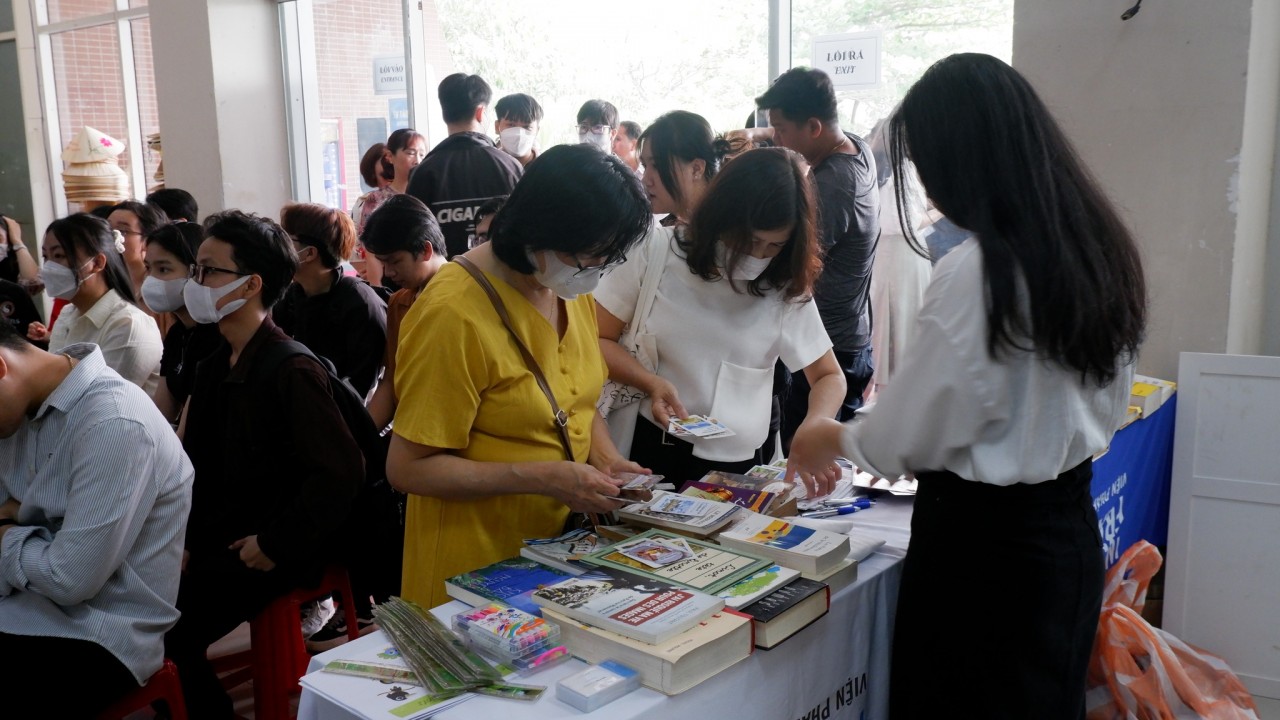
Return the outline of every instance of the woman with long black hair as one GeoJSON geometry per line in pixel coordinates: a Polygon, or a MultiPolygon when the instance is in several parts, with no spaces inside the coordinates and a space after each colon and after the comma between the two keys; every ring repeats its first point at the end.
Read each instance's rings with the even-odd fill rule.
{"type": "MultiPolygon", "coordinates": [[[[880,477],[914,472],[920,481],[896,614],[891,693],[891,717],[1083,718],[1086,671],[1100,610],[1104,562],[1089,488],[1092,455],[1107,447],[1127,408],[1133,365],[1145,326],[1147,293],[1135,242],[1030,84],[1006,63],[986,55],[961,54],[939,61],[910,89],[891,125],[891,156],[898,173],[912,160],[930,198],[953,222],[974,234],[938,263],[919,318],[913,350],[877,403],[848,423],[811,423],[796,435],[789,464],[794,471],[823,466],[838,454],[880,477]]],[[[924,251],[904,220],[913,248],[924,251]]]]}

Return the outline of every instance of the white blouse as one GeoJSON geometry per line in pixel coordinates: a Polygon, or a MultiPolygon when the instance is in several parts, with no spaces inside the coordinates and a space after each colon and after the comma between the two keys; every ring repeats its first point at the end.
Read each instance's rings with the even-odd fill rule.
{"type": "Polygon", "coordinates": [[[74,305],[69,304],[64,307],[52,329],[49,341],[49,350],[55,353],[70,345],[81,343],[92,343],[99,346],[107,366],[119,373],[124,379],[138,385],[151,397],[159,384],[159,368],[163,347],[159,329],[155,320],[138,307],[124,300],[113,290],[109,290],[82,316],[74,305]]]}
{"type": "Polygon", "coordinates": [[[1008,350],[993,359],[987,354],[987,323],[982,252],[977,240],[971,237],[938,262],[920,313],[914,343],[877,402],[862,409],[843,429],[842,446],[845,456],[857,466],[879,477],[894,477],[906,473],[948,469],[963,478],[998,485],[1048,481],[1106,448],[1126,413],[1132,380],[1133,363],[1121,367],[1114,381],[1104,388],[1029,351],[1008,350]]]}
{"type": "MultiPolygon", "coordinates": [[[[746,460],[767,439],[771,407],[774,365],[779,358],[795,372],[820,359],[832,347],[814,302],[788,302],[777,292],[758,297],[745,293],[745,282],[737,283],[743,292],[736,292],[728,281],[707,281],[692,273],[677,249],[670,228],[656,228],[643,242],[666,242],[665,265],[650,314],[637,341],[656,363],[656,373],[674,385],[687,412],[715,417],[737,434],[731,437],[711,439],[693,438],[695,457],[726,462],[746,460]]],[[[604,277],[594,295],[597,302],[625,324],[632,319],[647,265],[647,249],[641,244],[626,263],[604,277]]],[[[652,422],[649,401],[640,401],[640,413],[652,422]]]]}

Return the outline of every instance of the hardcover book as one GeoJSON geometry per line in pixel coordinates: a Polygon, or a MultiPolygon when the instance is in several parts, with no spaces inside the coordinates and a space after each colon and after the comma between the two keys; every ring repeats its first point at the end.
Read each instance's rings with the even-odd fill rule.
{"type": "Polygon", "coordinates": [[[517,557],[498,562],[471,572],[461,574],[445,580],[447,595],[474,607],[496,601],[535,615],[540,615],[540,609],[530,598],[531,594],[539,588],[554,585],[574,575],[523,557],[517,557]]]}
{"type": "Polygon", "coordinates": [[[756,646],[765,649],[774,647],[827,613],[830,603],[830,593],[827,585],[817,581],[801,578],[741,609],[742,613],[752,617],[755,626],[756,646]]]}
{"type": "Polygon", "coordinates": [[[575,620],[650,644],[658,644],[695,626],[723,608],[725,602],[719,598],[668,583],[610,568],[599,569],[535,591],[530,599],[542,608],[549,608],[575,620]]]}
{"type": "Polygon", "coordinates": [[[610,567],[708,593],[715,594],[741,580],[774,564],[768,559],[750,552],[723,547],[707,541],[682,537],[676,533],[660,530],[650,530],[582,558],[584,562],[594,565],[610,567]],[[675,552],[662,556],[657,563],[645,555],[653,545],[676,546],[680,544],[688,550],[683,553],[675,552]]]}

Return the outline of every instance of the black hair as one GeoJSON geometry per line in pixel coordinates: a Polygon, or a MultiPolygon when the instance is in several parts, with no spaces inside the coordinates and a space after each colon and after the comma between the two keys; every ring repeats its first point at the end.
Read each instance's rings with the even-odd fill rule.
{"type": "Polygon", "coordinates": [[[730,146],[728,142],[714,135],[708,122],[701,116],[687,111],[677,110],[666,113],[653,122],[640,136],[640,140],[652,155],[652,166],[646,167],[646,171],[656,172],[664,187],[678,205],[682,205],[685,200],[677,178],[675,166],[676,161],[689,162],[700,159],[704,161],[705,167],[703,175],[708,184],[719,171],[730,146]]]}
{"type": "Polygon", "coordinates": [[[492,95],[491,87],[480,76],[456,73],[443,78],[438,87],[438,98],[440,102],[444,121],[449,124],[464,122],[474,115],[476,107],[489,105],[492,95]]]}
{"type": "Polygon", "coordinates": [[[789,122],[804,123],[811,118],[816,118],[826,126],[838,127],[838,115],[836,98],[831,80],[824,71],[798,66],[782,74],[772,83],[765,93],[754,100],[759,109],[777,109],[789,122]]]}
{"type": "Polygon", "coordinates": [[[623,132],[627,137],[633,141],[638,141],[643,132],[641,127],[636,121],[622,121],[619,125],[619,130],[623,132]]]}
{"type": "Polygon", "coordinates": [[[112,213],[119,211],[126,211],[135,215],[139,221],[141,233],[144,238],[151,233],[170,222],[169,218],[163,210],[155,205],[132,200],[128,200],[115,205],[112,209],[112,213]]]}
{"type": "MultiPolygon", "coordinates": [[[[984,54],[955,54],[932,65],[908,92],[890,125],[890,154],[899,178],[911,160],[930,199],[956,224],[974,233],[983,252],[988,353],[994,358],[1004,349],[1030,350],[1103,386],[1117,377],[1117,364],[1135,359],[1146,326],[1147,298],[1140,256],[1134,240],[1033,88],[1018,72],[1002,61],[984,54]]],[[[914,250],[927,256],[907,219],[907,200],[901,183],[896,191],[899,216],[914,250]]]]}
{"type": "Polygon", "coordinates": [[[616,128],[618,124],[618,110],[612,103],[598,99],[592,99],[585,102],[577,112],[577,123],[590,122],[616,128]]]}
{"type": "Polygon", "coordinates": [[[200,245],[204,239],[203,228],[197,223],[186,221],[180,221],[163,226],[144,237],[147,245],[156,244],[179,259],[183,265],[192,265],[196,263],[196,257],[200,245]]]}
{"type": "MultiPolygon", "coordinates": [[[[401,128],[392,132],[384,146],[384,151],[393,155],[418,140],[422,140],[425,146],[425,136],[411,128],[401,128]]],[[[381,161],[381,172],[383,177],[391,180],[395,180],[395,165],[384,158],[381,161]]]]}
{"type": "Polygon", "coordinates": [[[535,269],[528,256],[529,251],[548,250],[589,257],[602,257],[614,263],[645,236],[653,221],[646,193],[639,179],[622,161],[591,146],[574,144],[553,146],[528,167],[492,223],[490,234],[493,251],[499,260],[518,272],[531,275],[535,269]]]}
{"type": "Polygon", "coordinates": [[[83,264],[98,254],[103,254],[107,260],[102,274],[108,288],[130,303],[138,305],[128,270],[121,253],[116,247],[115,233],[105,219],[86,213],[77,213],[54,221],[46,228],[46,234],[51,234],[60,244],[68,260],[68,265],[79,281],[83,281],[80,271],[83,264]]]}
{"type": "Polygon", "coordinates": [[[110,214],[116,209],[117,205],[110,204],[108,205],[101,205],[90,210],[87,214],[106,220],[107,220],[110,214]]]}
{"type": "MultiPolygon", "coordinates": [[[[788,241],[762,274],[747,283],[747,293],[762,297],[768,290],[780,290],[786,300],[808,299],[822,267],[815,226],[816,206],[806,168],[799,155],[783,148],[767,148],[747,151],[726,166],[710,187],[694,213],[686,232],[677,235],[679,246],[691,271],[709,282],[732,277],[732,270],[751,249],[753,231],[792,228],[788,241]],[[722,259],[719,249],[722,243],[728,252],[722,259]]],[[[736,292],[741,292],[735,280],[729,279],[736,292]]]]}
{"type": "Polygon", "coordinates": [[[178,188],[164,188],[151,193],[146,198],[146,203],[162,210],[169,219],[174,221],[183,220],[194,223],[199,222],[197,200],[188,192],[178,188]]]}
{"type": "Polygon", "coordinates": [[[379,177],[386,180],[393,180],[393,171],[390,175],[386,169],[384,154],[386,143],[379,142],[370,146],[363,155],[359,164],[359,170],[364,183],[372,188],[377,188],[379,177]]]}
{"type": "Polygon", "coordinates": [[[399,251],[405,251],[416,257],[420,256],[428,245],[442,257],[447,257],[446,244],[438,221],[429,208],[416,197],[406,194],[396,194],[381,204],[368,218],[361,240],[367,250],[375,254],[386,255],[399,251]]]}
{"type": "Polygon", "coordinates": [[[495,105],[496,118],[500,121],[504,119],[519,123],[529,123],[540,122],[543,117],[543,109],[535,99],[529,95],[520,93],[503,96],[495,105]]]}
{"type": "Polygon", "coordinates": [[[7,320],[0,321],[0,348],[12,351],[18,353],[24,353],[34,347],[29,340],[19,334],[13,324],[7,320]]]}
{"type": "Polygon", "coordinates": [[[507,199],[506,197],[494,197],[484,202],[475,212],[474,218],[477,222],[481,219],[488,216],[497,214],[505,204],[507,199]]]}
{"type": "Polygon", "coordinates": [[[277,303],[292,282],[298,266],[296,254],[288,235],[280,225],[263,216],[238,210],[227,210],[208,217],[204,223],[205,239],[216,239],[231,245],[233,261],[240,272],[259,275],[263,283],[262,296],[263,307],[268,310],[277,303]]]}

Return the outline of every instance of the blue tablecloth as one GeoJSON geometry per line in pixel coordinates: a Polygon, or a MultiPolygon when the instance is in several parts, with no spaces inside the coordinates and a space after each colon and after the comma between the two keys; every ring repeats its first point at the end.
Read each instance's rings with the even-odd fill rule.
{"type": "Polygon", "coordinates": [[[1157,546],[1167,546],[1173,444],[1177,397],[1176,393],[1163,406],[1149,416],[1133,423],[1116,434],[1107,453],[1093,463],[1092,492],[1103,542],[1107,567],[1111,566],[1125,550],[1138,540],[1146,540],[1157,546]]]}

